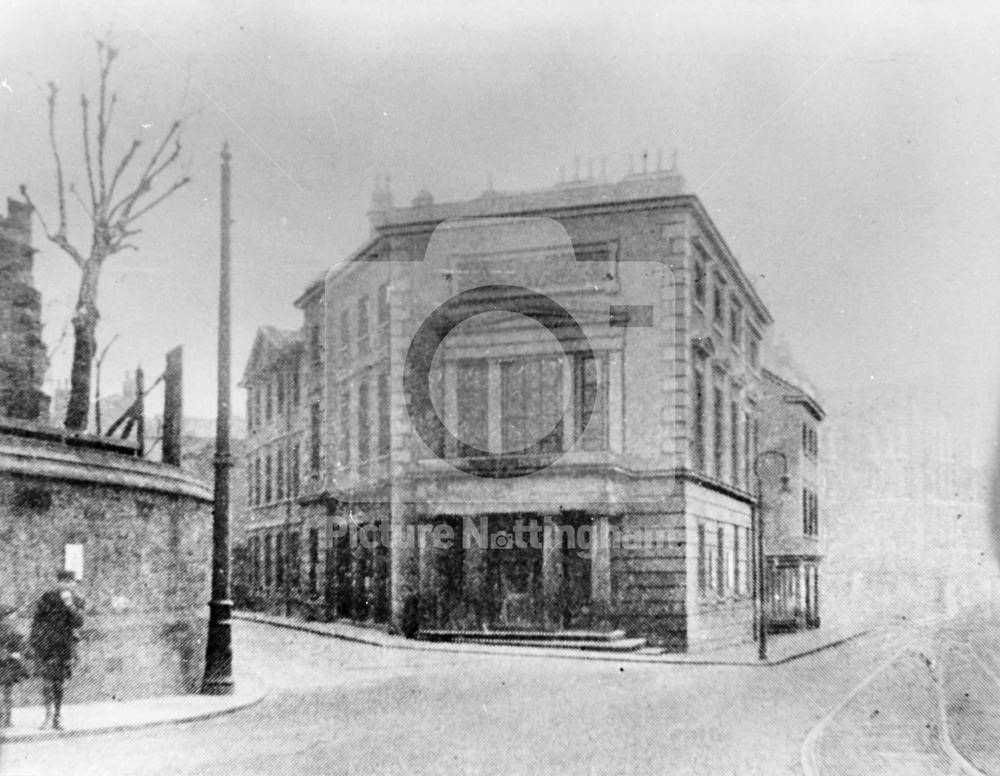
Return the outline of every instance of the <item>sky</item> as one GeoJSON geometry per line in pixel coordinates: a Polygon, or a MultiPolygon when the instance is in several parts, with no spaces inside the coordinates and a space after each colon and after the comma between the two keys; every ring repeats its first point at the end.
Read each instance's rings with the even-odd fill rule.
{"type": "MultiPolygon", "coordinates": [[[[1000,10],[986,3],[888,2],[879,4],[773,3],[458,3],[194,2],[12,0],[0,36],[0,194],[15,197],[24,182],[40,207],[54,213],[53,165],[46,135],[45,82],[59,82],[58,138],[71,175],[82,185],[78,93],[96,84],[94,38],[109,34],[122,51],[113,80],[122,96],[111,138],[120,154],[137,135],[152,149],[176,116],[185,117],[184,150],[176,172],[194,181],[145,218],[138,250],[110,258],[102,284],[100,342],[119,334],[105,361],[105,392],[115,391],[123,373],[140,363],[156,375],[168,348],[185,345],[187,414],[213,416],[219,224],[219,149],[227,138],[233,151],[234,381],[241,375],[258,324],[295,327],[301,322],[292,302],[310,280],[357,248],[370,233],[366,215],[376,175],[390,174],[396,203],[406,204],[424,187],[440,201],[478,196],[491,178],[497,190],[550,186],[575,159],[605,159],[612,180],[626,172],[628,155],[678,152],[678,165],[767,303],[782,337],[823,396],[859,385],[918,385],[947,397],[954,410],[992,432],[1000,366],[1000,268],[996,248],[1000,158],[1000,10]]],[[[68,379],[71,342],[58,343],[78,283],[74,264],[36,231],[36,283],[44,295],[45,339],[54,351],[52,377],[68,379]]],[[[75,233],[85,242],[85,216],[77,210],[75,233]]]]}

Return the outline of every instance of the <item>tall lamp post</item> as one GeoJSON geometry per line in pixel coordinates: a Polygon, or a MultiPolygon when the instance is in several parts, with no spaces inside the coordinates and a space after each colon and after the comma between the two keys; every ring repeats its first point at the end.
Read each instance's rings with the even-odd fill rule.
{"type": "Polygon", "coordinates": [[[753,505],[752,526],[755,536],[755,581],[754,598],[758,648],[758,658],[762,661],[767,660],[767,602],[766,567],[763,512],[763,495],[760,468],[761,461],[772,456],[779,458],[782,462],[781,493],[790,493],[788,481],[788,458],[784,452],[776,450],[767,450],[758,454],[754,460],[753,469],[756,479],[757,491],[753,505]]]}
{"type": "Polygon", "coordinates": [[[226,141],[221,152],[221,228],[218,350],[218,384],[213,519],[212,597],[210,607],[204,676],[201,693],[209,695],[225,695],[233,692],[231,626],[229,516],[230,506],[230,470],[232,463],[230,448],[230,413],[231,409],[230,366],[230,324],[231,314],[230,291],[230,152],[226,141]]]}

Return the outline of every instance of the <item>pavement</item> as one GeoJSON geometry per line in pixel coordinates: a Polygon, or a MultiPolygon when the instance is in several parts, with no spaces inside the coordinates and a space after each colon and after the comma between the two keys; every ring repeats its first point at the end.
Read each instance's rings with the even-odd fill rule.
{"type": "Polygon", "coordinates": [[[235,612],[235,619],[329,637],[355,643],[386,648],[423,651],[573,659],[622,663],[653,663],[722,666],[776,666],[838,646],[869,633],[870,628],[848,625],[827,626],[802,632],[769,635],[767,643],[768,658],[762,662],[759,658],[756,642],[752,642],[692,653],[675,653],[656,648],[648,648],[633,652],[579,650],[549,647],[498,646],[469,643],[448,643],[414,640],[373,627],[368,627],[349,622],[317,622],[260,613],[235,612]]]}
{"type": "Polygon", "coordinates": [[[13,714],[13,725],[0,731],[0,743],[31,742],[65,738],[75,736],[126,731],[213,718],[247,708],[262,700],[265,695],[264,685],[253,676],[241,676],[236,679],[234,693],[224,696],[210,696],[193,694],[126,701],[114,701],[64,705],[62,715],[63,730],[41,729],[45,713],[42,706],[15,708],[13,714]]]}
{"type": "MultiPolygon", "coordinates": [[[[758,660],[756,645],[752,643],[692,654],[669,653],[653,648],[632,653],[589,651],[567,649],[442,643],[413,640],[377,629],[348,622],[321,623],[264,614],[241,612],[234,614],[234,619],[287,630],[313,634],[357,644],[392,649],[440,653],[555,658],[622,663],[649,663],[730,666],[767,666],[780,665],[836,646],[860,637],[868,631],[856,628],[832,628],[772,636],[768,643],[768,660],[758,660]]],[[[12,728],[0,731],[0,743],[37,742],[78,736],[126,731],[209,719],[247,708],[265,697],[265,686],[252,675],[238,677],[233,695],[224,696],[183,695],[128,701],[113,701],[84,704],[69,704],[63,708],[63,730],[40,729],[45,713],[41,706],[14,709],[12,728]]]]}

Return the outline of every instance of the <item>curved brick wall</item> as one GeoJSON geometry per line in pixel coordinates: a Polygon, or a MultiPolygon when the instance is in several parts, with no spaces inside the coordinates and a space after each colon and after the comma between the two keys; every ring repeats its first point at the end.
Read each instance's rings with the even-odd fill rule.
{"type": "MultiPolygon", "coordinates": [[[[211,495],[204,485],[173,467],[76,444],[71,446],[48,434],[49,439],[0,435],[0,604],[20,606],[13,623],[26,637],[36,597],[53,584],[55,572],[63,567],[66,544],[83,544],[83,579],[79,590],[87,601],[86,622],[80,634],[79,661],[67,689],[67,702],[126,699],[197,691],[201,678],[210,584],[211,532],[211,495]]],[[[40,704],[40,686],[34,679],[17,686],[18,705],[40,704]]]]}

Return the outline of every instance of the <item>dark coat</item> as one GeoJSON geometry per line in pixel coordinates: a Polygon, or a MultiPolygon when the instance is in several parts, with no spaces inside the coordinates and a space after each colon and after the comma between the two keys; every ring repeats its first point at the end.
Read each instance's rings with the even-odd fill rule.
{"type": "Polygon", "coordinates": [[[0,619],[0,685],[12,685],[28,676],[27,665],[21,654],[23,650],[23,638],[6,619],[0,619]]]}
{"type": "Polygon", "coordinates": [[[43,594],[37,604],[31,629],[30,642],[36,663],[36,668],[39,675],[47,679],[64,680],[70,677],[76,639],[76,629],[82,626],[83,618],[78,605],[69,606],[64,602],[60,591],[54,590],[43,594]]]}

